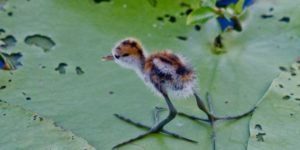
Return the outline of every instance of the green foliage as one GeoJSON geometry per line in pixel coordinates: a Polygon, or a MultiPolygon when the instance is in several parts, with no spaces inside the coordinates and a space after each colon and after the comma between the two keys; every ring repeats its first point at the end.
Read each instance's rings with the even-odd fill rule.
{"type": "Polygon", "coordinates": [[[243,7],[245,0],[238,0],[238,1],[235,6],[234,9],[236,14],[238,14],[242,13],[243,9],[243,7]]]}
{"type": "MultiPolygon", "coordinates": [[[[14,72],[0,72],[0,85],[6,85],[5,89],[0,89],[0,97],[11,104],[18,105],[26,110],[31,110],[45,117],[55,121],[58,125],[73,132],[97,149],[108,150],[117,143],[146,131],[131,126],[115,118],[112,114],[119,113],[149,125],[153,123],[151,114],[154,106],[165,106],[164,102],[150,92],[132,71],[126,70],[113,63],[101,62],[101,57],[107,55],[117,41],[129,36],[139,38],[149,52],[165,49],[170,49],[187,57],[193,65],[197,71],[199,87],[202,96],[207,90],[211,93],[217,115],[233,115],[242,113],[252,108],[264,94],[269,85],[279,72],[278,67],[290,64],[300,55],[299,46],[299,21],[295,19],[300,17],[297,9],[299,2],[278,1],[274,3],[269,1],[259,1],[252,7],[242,23],[245,28],[240,34],[233,33],[224,35],[224,49],[228,52],[221,55],[213,55],[213,39],[218,35],[215,31],[219,28],[214,21],[209,21],[201,27],[201,31],[196,31],[190,26],[186,26],[186,17],[179,14],[186,10],[179,5],[180,1],[169,0],[159,1],[156,7],[152,7],[148,2],[132,0],[115,0],[111,2],[95,3],[91,0],[75,0],[27,1],[11,0],[6,3],[5,7],[6,11],[0,11],[1,26],[8,34],[12,34],[17,40],[16,46],[5,51],[23,53],[22,61],[23,67],[14,72]],[[55,42],[55,46],[45,53],[40,47],[24,43],[26,37],[37,34],[49,37],[55,42]],[[155,20],[159,16],[163,16],[167,14],[176,17],[176,22],[155,20]],[[276,11],[270,12],[276,17],[262,20],[261,15],[269,12],[270,7],[274,7],[276,11]],[[277,21],[284,16],[292,18],[289,23],[277,21]],[[177,36],[186,36],[187,40],[179,40],[177,36]],[[6,15],[9,11],[13,12],[13,16],[6,15]]],[[[166,150],[170,149],[211,150],[210,135],[210,127],[200,122],[194,122],[178,116],[166,129],[199,141],[199,144],[193,144],[157,134],[122,148],[126,150],[151,149],[166,150]]],[[[217,127],[217,150],[245,150],[249,136],[249,117],[241,120],[229,122],[218,122],[217,127]]],[[[193,97],[183,101],[173,101],[177,109],[184,112],[204,117],[203,113],[197,108],[193,97]]],[[[21,136],[30,132],[23,131],[14,133],[21,136]]],[[[18,120],[12,120],[10,124],[17,124],[18,120]]],[[[6,132],[3,128],[0,132],[6,132]]]]}
{"type": "Polygon", "coordinates": [[[190,14],[187,18],[187,24],[194,24],[198,23],[203,24],[210,20],[211,19],[216,17],[217,15],[214,10],[213,8],[209,7],[201,7],[197,9],[190,14]]]}
{"type": "Polygon", "coordinates": [[[29,149],[47,149],[64,150],[68,149],[79,150],[96,150],[91,146],[83,139],[75,135],[71,132],[65,129],[58,127],[53,121],[38,115],[39,114],[24,109],[24,108],[17,106],[8,104],[8,103],[0,101],[0,126],[1,130],[0,134],[1,138],[1,149],[4,150],[29,149]]]}
{"type": "Polygon", "coordinates": [[[298,149],[300,145],[298,141],[299,136],[300,132],[299,126],[300,122],[300,83],[300,60],[298,64],[293,64],[290,71],[289,67],[287,71],[282,72],[279,77],[274,80],[269,89],[264,96],[261,103],[252,118],[250,125],[251,138],[250,138],[248,146],[248,150],[283,150],[281,149],[289,150],[298,149]]]}
{"type": "Polygon", "coordinates": [[[223,0],[219,1],[211,0],[200,1],[200,7],[198,7],[188,15],[187,22],[187,24],[192,24],[197,23],[204,24],[210,20],[215,19],[216,19],[220,27],[220,30],[218,30],[214,31],[221,34],[225,31],[231,31],[231,29],[235,30],[239,32],[243,29],[242,28],[240,24],[240,18],[242,18],[243,12],[245,12],[246,8],[253,4],[255,0],[237,0],[236,2],[231,0],[223,0]],[[222,3],[217,3],[220,2],[222,3]]]}

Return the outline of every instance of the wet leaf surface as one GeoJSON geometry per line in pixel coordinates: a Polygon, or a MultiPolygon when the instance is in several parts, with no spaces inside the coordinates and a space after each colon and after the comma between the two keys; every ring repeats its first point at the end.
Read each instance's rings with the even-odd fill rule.
{"type": "MultiPolygon", "coordinates": [[[[272,81],[280,72],[278,66],[288,66],[300,55],[299,44],[299,21],[294,18],[300,18],[297,10],[298,2],[291,3],[287,1],[259,1],[249,8],[249,14],[242,23],[243,31],[239,33],[231,32],[223,36],[223,41],[225,53],[216,56],[213,52],[214,46],[213,40],[217,35],[218,26],[215,19],[202,26],[200,31],[196,31],[193,26],[186,26],[186,15],[181,15],[182,12],[191,12],[178,1],[167,0],[158,2],[156,7],[151,6],[148,2],[132,0],[125,1],[117,0],[99,2],[93,1],[60,1],[56,0],[48,1],[22,1],[12,0],[4,4],[5,11],[0,11],[1,24],[0,28],[15,37],[18,42],[10,51],[15,52],[21,51],[23,55],[22,60],[23,67],[12,73],[0,71],[0,85],[6,85],[6,89],[0,90],[0,98],[12,104],[16,104],[53,120],[59,125],[75,133],[89,142],[94,148],[107,150],[117,143],[137,135],[146,131],[131,126],[115,118],[113,113],[120,113],[133,119],[149,125],[153,124],[151,113],[155,106],[165,106],[164,101],[155,96],[132,71],[123,69],[113,63],[100,61],[102,56],[106,56],[117,41],[129,36],[138,38],[149,52],[165,49],[170,49],[187,57],[195,67],[199,80],[199,88],[202,96],[207,90],[211,93],[216,111],[218,115],[233,115],[243,113],[253,107],[264,94],[272,81]],[[40,47],[28,45],[24,42],[25,38],[37,34],[50,37],[56,43],[47,54],[40,47]],[[67,64],[64,75],[55,70],[61,62],[67,64]],[[261,18],[262,14],[269,13],[270,8],[274,9],[271,13],[274,17],[266,19],[261,18]],[[290,22],[279,21],[283,16],[289,16],[290,22]],[[77,65],[81,68],[84,74],[78,75],[77,65]],[[13,12],[13,16],[8,16],[6,12],[13,12]],[[178,37],[186,37],[187,40],[179,40],[178,37]],[[164,22],[156,19],[163,16],[164,22]]],[[[206,150],[211,149],[210,136],[210,127],[205,124],[191,121],[181,117],[178,117],[165,128],[198,141],[200,144],[192,144],[161,135],[155,135],[122,148],[131,150],[146,149],[175,149],[206,150]]],[[[237,121],[221,122],[217,123],[217,150],[239,150],[246,149],[249,136],[249,117],[237,121]]],[[[204,116],[197,108],[193,97],[186,100],[174,102],[177,109],[186,113],[204,116]]],[[[269,134],[260,136],[265,140],[269,134]]]]}
{"type": "Polygon", "coordinates": [[[64,150],[68,149],[85,150],[92,150],[96,149],[91,146],[82,138],[77,136],[73,133],[56,125],[53,121],[43,117],[31,111],[25,109],[21,107],[9,104],[1,100],[0,103],[0,126],[1,130],[0,134],[1,138],[1,149],[5,150],[14,149],[49,149],[64,150]]]}
{"type": "Polygon", "coordinates": [[[279,150],[283,149],[290,150],[297,149],[300,145],[297,141],[300,134],[299,123],[300,125],[300,100],[299,102],[300,94],[299,92],[300,88],[297,84],[300,83],[300,63],[296,63],[291,66],[296,70],[290,70],[286,72],[282,72],[272,83],[269,89],[263,97],[259,106],[252,118],[250,125],[250,129],[251,137],[249,141],[248,150],[279,150]],[[297,75],[292,76],[293,72],[297,75]]]}

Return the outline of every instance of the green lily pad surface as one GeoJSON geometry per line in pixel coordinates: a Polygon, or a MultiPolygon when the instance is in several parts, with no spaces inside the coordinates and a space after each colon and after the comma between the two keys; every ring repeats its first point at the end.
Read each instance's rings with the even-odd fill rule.
{"type": "MultiPolygon", "coordinates": [[[[272,81],[280,73],[279,66],[289,66],[300,54],[300,38],[298,6],[300,2],[292,2],[275,0],[259,1],[249,8],[247,14],[242,21],[243,31],[239,33],[235,32],[229,32],[224,35],[224,49],[226,53],[218,55],[213,53],[214,47],[213,42],[218,33],[219,28],[215,20],[211,20],[196,30],[191,26],[186,25],[186,12],[189,8],[182,5],[180,0],[166,0],[158,1],[154,8],[148,1],[126,0],[97,1],[89,0],[42,0],[11,0],[5,2],[0,10],[1,28],[5,30],[4,36],[12,35],[17,41],[14,45],[6,49],[0,49],[7,53],[16,52],[22,52],[22,67],[12,72],[0,71],[0,87],[6,87],[0,89],[0,99],[35,112],[56,122],[60,126],[71,131],[78,136],[83,138],[90,144],[97,149],[109,150],[116,144],[146,131],[139,129],[121,121],[114,117],[113,113],[119,113],[149,125],[153,124],[152,110],[156,106],[165,106],[164,101],[152,93],[137,76],[133,71],[123,69],[113,62],[102,62],[101,57],[111,53],[111,49],[116,42],[126,37],[134,37],[140,40],[149,53],[165,49],[170,49],[185,56],[197,70],[200,96],[208,91],[212,95],[216,113],[221,116],[240,114],[255,106],[264,94],[272,81]],[[270,14],[274,17],[265,19],[260,16],[264,14],[270,14]],[[289,22],[279,21],[284,17],[289,17],[289,22]]],[[[163,135],[156,134],[121,148],[131,150],[174,150],[178,149],[201,150],[211,150],[210,134],[211,130],[209,125],[199,122],[192,121],[181,117],[177,118],[167,125],[166,129],[198,141],[198,144],[193,144],[163,135]]],[[[246,149],[249,136],[249,116],[240,120],[217,123],[217,150],[241,150],[246,149]]],[[[197,107],[193,97],[186,100],[172,100],[178,111],[205,117],[197,107]]],[[[199,4],[198,0],[184,1],[193,5],[199,4]]]]}
{"type": "Polygon", "coordinates": [[[251,137],[249,141],[248,150],[283,150],[281,149],[289,150],[298,149],[300,145],[298,140],[300,133],[299,125],[300,123],[300,92],[299,94],[300,86],[300,60],[298,64],[293,64],[291,68],[293,70],[286,71],[281,73],[279,77],[274,80],[270,88],[263,98],[261,103],[254,114],[250,123],[250,127],[251,137]]]}
{"type": "Polygon", "coordinates": [[[36,113],[24,109],[24,108],[6,103],[1,101],[0,104],[0,123],[1,133],[0,131],[1,140],[0,142],[2,150],[28,149],[47,149],[64,150],[68,149],[79,150],[92,150],[96,149],[91,146],[83,139],[75,135],[71,132],[65,129],[59,127],[52,121],[46,118],[40,116],[36,113]]]}

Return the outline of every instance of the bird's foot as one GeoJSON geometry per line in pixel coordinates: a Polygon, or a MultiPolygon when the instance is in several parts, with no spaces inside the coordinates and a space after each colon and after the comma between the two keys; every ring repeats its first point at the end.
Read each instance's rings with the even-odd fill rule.
{"type": "Polygon", "coordinates": [[[142,128],[148,130],[147,132],[130,139],[126,141],[120,143],[114,146],[113,149],[129,144],[136,141],[144,138],[154,133],[162,133],[164,134],[175,138],[178,139],[193,143],[197,143],[198,142],[191,139],[184,137],[180,135],[166,130],[162,128],[157,128],[148,126],[138,122],[132,120],[119,114],[114,114],[117,118],[128,123],[137,127],[142,128]]]}

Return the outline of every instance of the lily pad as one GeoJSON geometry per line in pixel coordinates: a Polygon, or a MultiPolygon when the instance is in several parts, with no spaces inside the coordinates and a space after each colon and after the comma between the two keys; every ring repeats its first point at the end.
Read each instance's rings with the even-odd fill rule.
{"type": "MultiPolygon", "coordinates": [[[[13,12],[14,16],[9,16],[4,12],[0,12],[1,24],[0,28],[15,37],[18,42],[11,51],[21,51],[23,67],[13,72],[0,72],[0,83],[7,86],[0,93],[1,99],[34,111],[45,117],[54,120],[58,125],[70,130],[86,140],[97,149],[109,150],[116,144],[146,131],[129,125],[114,117],[113,113],[119,113],[149,125],[153,124],[151,113],[155,106],[165,106],[164,102],[154,95],[132,71],[123,69],[113,63],[101,62],[101,57],[107,55],[116,42],[128,36],[138,38],[149,52],[165,49],[170,49],[187,57],[196,69],[199,80],[199,87],[201,96],[207,91],[211,93],[217,115],[233,115],[242,113],[252,108],[263,95],[271,82],[280,73],[278,66],[287,66],[300,55],[299,46],[300,37],[297,7],[300,2],[276,1],[259,1],[249,8],[249,13],[242,23],[243,29],[242,33],[230,32],[224,36],[224,54],[216,55],[212,52],[214,48],[213,41],[218,33],[218,26],[214,19],[201,27],[201,31],[195,31],[193,26],[186,26],[186,16],[179,15],[187,9],[180,6],[180,0],[171,0],[157,1],[157,6],[153,7],[146,1],[126,0],[113,0],[106,2],[96,3],[92,0],[80,1],[67,0],[63,1],[56,0],[46,1],[26,1],[10,0],[5,3],[5,10],[13,12]],[[50,37],[55,42],[55,46],[50,51],[46,53],[36,46],[27,45],[24,41],[27,36],[40,35],[50,37]],[[172,16],[177,21],[160,21],[156,19],[160,16],[172,16]],[[260,16],[266,13],[272,13],[275,17],[263,20],[260,16]],[[277,21],[284,16],[290,17],[290,23],[277,21]],[[67,64],[61,69],[55,69],[62,63],[67,64]],[[179,40],[177,36],[185,36],[187,40],[179,40]],[[78,67],[84,72],[79,75],[78,67]],[[274,11],[268,12],[271,7],[274,11]]],[[[205,124],[191,121],[181,117],[178,117],[165,128],[198,141],[200,144],[192,144],[162,135],[155,135],[121,148],[133,150],[142,149],[175,149],[206,150],[211,149],[210,136],[210,127],[205,124]]],[[[246,149],[249,134],[248,127],[250,117],[238,121],[222,122],[217,123],[217,150],[239,150],[246,149]]],[[[173,101],[179,111],[201,116],[205,115],[197,108],[194,98],[182,101],[173,101]]],[[[200,1],[191,1],[186,2],[196,3],[200,1]]]]}
{"type": "Polygon", "coordinates": [[[275,79],[263,98],[250,123],[250,128],[251,138],[249,139],[248,150],[283,150],[281,149],[289,150],[298,149],[300,145],[298,140],[300,133],[299,125],[300,123],[300,92],[299,94],[300,86],[300,63],[291,65],[294,70],[285,71],[281,73],[278,78],[275,79]]]}
{"type": "Polygon", "coordinates": [[[1,144],[1,149],[5,150],[20,149],[30,149],[34,150],[47,149],[64,150],[68,149],[79,150],[96,150],[91,146],[82,138],[77,136],[73,133],[67,130],[57,126],[53,121],[43,117],[31,111],[25,109],[21,107],[9,104],[5,102],[1,101],[0,104],[0,126],[1,130],[0,134],[1,138],[0,142],[1,144]]]}

